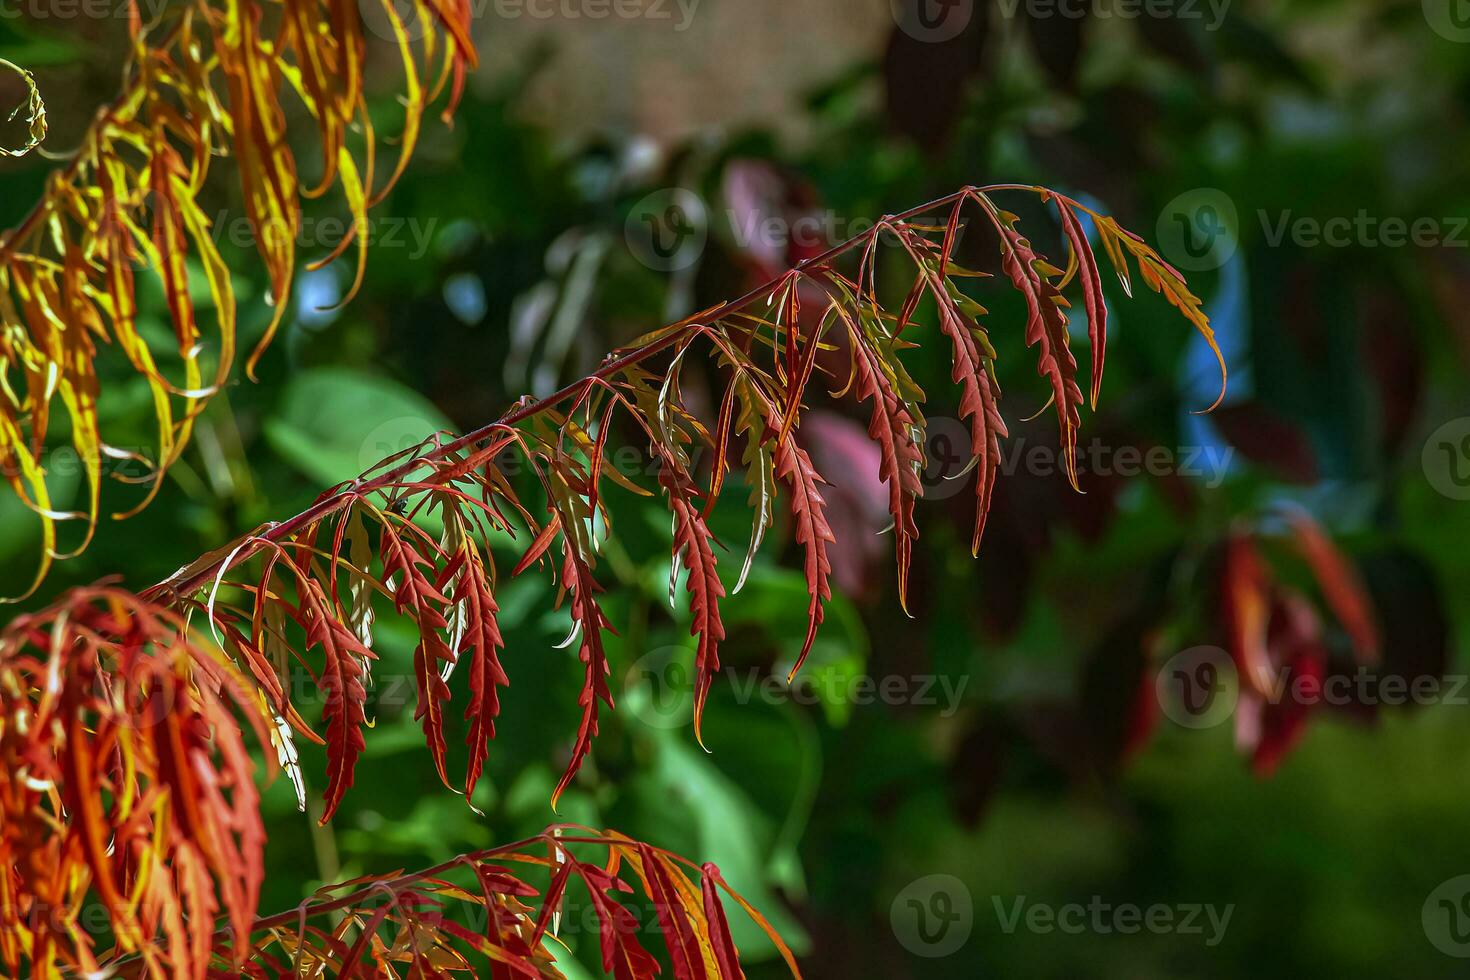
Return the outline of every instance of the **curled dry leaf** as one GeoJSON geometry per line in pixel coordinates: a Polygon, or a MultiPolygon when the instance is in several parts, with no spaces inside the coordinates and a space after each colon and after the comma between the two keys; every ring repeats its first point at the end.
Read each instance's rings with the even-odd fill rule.
{"type": "Polygon", "coordinates": [[[0,156],[16,158],[27,155],[44,141],[47,133],[47,121],[45,104],[33,74],[28,70],[0,57],[0,67],[15,73],[23,80],[26,88],[26,99],[9,113],[8,119],[12,121],[23,115],[27,131],[26,141],[18,147],[12,148],[0,146],[0,156]]]}

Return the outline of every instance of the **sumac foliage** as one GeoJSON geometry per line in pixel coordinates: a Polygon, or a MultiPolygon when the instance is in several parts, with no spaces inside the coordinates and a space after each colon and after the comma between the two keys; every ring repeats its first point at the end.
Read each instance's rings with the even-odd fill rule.
{"type": "MultiPolygon", "coordinates": [[[[553,948],[561,920],[596,930],[604,973],[619,980],[649,977],[661,972],[658,959],[643,943],[651,934],[679,980],[744,980],[726,915],[725,900],[732,900],[758,923],[798,978],[801,974],[790,951],[755,909],[729,887],[713,864],[694,865],[675,855],[618,834],[559,824],[533,839],[462,856],[430,870],[410,875],[372,876],[322,889],[301,907],[256,922],[250,974],[263,977],[427,977],[459,974],[492,978],[561,978],[553,948]]],[[[219,963],[227,962],[227,945],[217,950],[219,963]]]]}
{"type": "MultiPolygon", "coordinates": [[[[167,6],[147,25],[139,17],[146,4],[129,3],[132,52],[122,96],[99,112],[68,166],[50,175],[44,194],[20,224],[0,237],[0,458],[8,482],[44,524],[44,553],[38,584],[52,558],[65,557],[56,537],[57,519],[81,518],[87,530],[66,553],[81,551],[96,530],[104,469],[112,459],[146,464],[148,492],[132,509],[145,507],[189,439],[194,419],[230,374],[237,346],[236,297],[209,218],[199,203],[215,157],[234,157],[245,219],[267,274],[274,315],[249,360],[251,371],[283,318],[295,273],[302,199],[336,194],[351,217],[348,230],[313,267],[356,247],[356,287],[363,277],[369,209],[390,190],[415,147],[426,106],[448,88],[448,118],[473,58],[468,0],[192,0],[167,6]],[[149,384],[157,432],[150,459],[133,448],[108,445],[99,420],[99,353],[106,346],[149,384]],[[381,161],[364,89],[369,47],[368,15],[401,62],[403,118],[393,159],[381,161]],[[87,509],[79,514],[57,512],[47,486],[44,450],[58,398],[85,477],[87,509]],[[138,275],[158,279],[173,329],[166,341],[139,326],[138,275]],[[314,159],[297,160],[286,133],[286,116],[302,112],[315,122],[319,137],[314,159]],[[205,308],[192,297],[207,292],[205,308]]],[[[30,146],[44,137],[46,114],[28,73],[30,146]]]]}
{"type": "Polygon", "coordinates": [[[708,863],[701,867],[620,835],[571,826],[552,828],[537,838],[465,856],[423,873],[362,878],[323,889],[296,910],[257,920],[265,838],[245,730],[263,745],[272,739],[263,705],[280,696],[270,683],[253,684],[176,616],[118,588],[103,587],[71,591],[63,603],[13,621],[0,636],[0,945],[0,964],[8,976],[111,975],[197,977],[244,973],[255,976],[437,976],[462,972],[491,977],[561,977],[545,940],[567,908],[590,910],[576,921],[597,923],[605,970],[614,977],[652,977],[658,962],[638,941],[652,923],[682,977],[733,980],[743,976],[725,916],[725,897],[747,908],[798,973],[783,942],[708,863]],[[623,903],[639,894],[654,911],[653,923],[641,921],[623,903]]]}
{"type": "MultiPolygon", "coordinates": [[[[374,661],[375,598],[413,623],[417,713],[439,778],[468,798],[485,767],[503,692],[516,674],[498,624],[497,586],[504,575],[549,574],[558,586],[583,674],[575,738],[552,804],[578,775],[611,697],[598,560],[612,530],[608,494],[663,495],[671,515],[669,601],[686,591],[695,651],[696,734],[720,655],[728,570],[706,519],[738,464],[752,501],[753,527],[736,593],[784,492],[804,559],[809,625],[797,668],[807,655],[831,593],[823,480],[799,436],[805,407],[819,386],[867,412],[893,523],[900,597],[905,593],[925,456],[925,396],[904,368],[902,350],[939,341],[950,354],[975,470],[975,547],[989,509],[1004,427],[985,308],[958,283],[983,276],[953,262],[963,210],[977,208],[994,234],[1005,275],[1026,300],[1025,338],[1053,395],[1070,478],[1082,404],[1063,291],[1076,278],[1084,293],[1094,345],[1105,343],[1101,273],[1075,213],[1086,213],[1124,285],[1134,273],[1176,305],[1213,345],[1209,324],[1183,280],[1144,243],[1078,203],[1041,188],[1009,186],[967,189],[878,223],[871,231],[809,259],[741,297],[650,333],[571,386],[463,436],[439,435],[326,492],[307,510],[201,557],[140,596],[107,587],[81,591],[0,633],[0,747],[4,752],[0,874],[5,919],[0,954],[12,972],[113,971],[119,973],[428,976],[470,971],[497,977],[559,975],[546,944],[577,880],[596,914],[604,969],[621,980],[654,977],[661,962],[637,941],[636,923],[618,895],[644,895],[677,980],[742,976],[720,897],[733,896],[716,872],[620,836],[567,827],[418,874],[359,880],[325,890],[295,911],[256,920],[263,839],[245,730],[287,771],[305,808],[297,740],[321,744],[328,765],[322,821],[338,810],[364,748],[374,661]],[[1035,193],[1058,208],[1069,255],[1063,267],[1046,261],[991,196],[999,191],[1035,193]],[[611,464],[609,447],[619,432],[646,444],[658,478],[645,487],[611,464]],[[879,302],[879,245],[891,245],[912,283],[896,313],[879,302]],[[680,381],[695,362],[724,386],[703,419],[680,381]],[[468,762],[451,772],[444,722],[451,709],[468,719],[468,762]],[[84,928],[79,917],[94,902],[106,910],[106,941],[84,928]],[[490,542],[513,542],[520,556],[506,574],[497,570],[490,542]],[[320,717],[308,720],[292,695],[316,690],[320,717]],[[938,210],[941,225],[916,220],[938,210]]],[[[1104,358],[1094,350],[1093,390],[1104,358]]]]}
{"type": "MultiPolygon", "coordinates": [[[[1148,246],[1104,217],[1042,187],[967,189],[878,223],[872,230],[800,264],[740,298],[648,334],[566,389],[461,437],[441,436],[386,460],[357,480],[329,490],[308,511],[256,531],[186,567],[145,595],[203,618],[243,670],[280,692],[316,688],[325,710],[314,728],[281,697],[269,702],[289,760],[297,737],[325,743],[330,765],[322,820],[329,819],[350,786],[367,725],[366,696],[374,666],[372,595],[380,595],[416,625],[416,708],[435,767],[446,785],[468,795],[484,765],[502,690],[515,669],[502,655],[491,539],[521,541],[511,577],[542,568],[555,580],[571,623],[567,640],[584,666],[575,741],[552,802],[568,787],[590,750],[602,710],[613,705],[604,635],[615,627],[599,603],[599,556],[612,527],[607,493],[663,494],[672,516],[670,603],[685,590],[695,643],[695,734],[719,659],[727,570],[705,518],[738,460],[754,507],[746,569],[785,493],[805,557],[809,626],[799,661],[809,652],[830,591],[823,479],[800,440],[805,404],[819,384],[868,411],[891,513],[901,601],[905,593],[924,461],[924,397],[899,356],[926,334],[919,321],[926,296],[951,355],[962,415],[969,425],[976,500],[974,544],[978,549],[1005,437],[985,309],[957,283],[983,274],[958,267],[952,257],[963,210],[973,206],[989,223],[1011,282],[1024,294],[1029,317],[1023,333],[1054,396],[1070,477],[1082,401],[1062,290],[1075,278],[1086,295],[1095,343],[1104,343],[1101,274],[1075,213],[1088,213],[1121,282],[1135,271],[1179,308],[1212,344],[1208,321],[1181,277],[1148,246]],[[1070,253],[1062,268],[1042,258],[992,196],[998,190],[1033,192],[1060,209],[1070,253]],[[611,464],[608,444],[616,431],[630,431],[646,444],[657,474],[656,487],[642,487],[611,464]],[[710,418],[699,418],[682,397],[681,375],[693,361],[707,362],[725,387],[710,418]],[[894,244],[913,281],[901,310],[883,308],[877,286],[880,243],[894,244]],[[444,728],[446,710],[462,710],[470,723],[469,763],[462,774],[448,771],[444,728]],[[463,707],[454,706],[450,681],[465,675],[463,707]],[[915,220],[933,211],[946,219],[936,227],[915,220]],[[851,252],[857,267],[844,273],[838,261],[851,252]],[[708,450],[709,465],[696,465],[694,449],[708,450]]],[[[1092,358],[1094,377],[1103,370],[1100,350],[1092,358]]]]}
{"type": "Polygon", "coordinates": [[[96,976],[109,951],[97,949],[99,925],[108,927],[116,952],[137,954],[142,964],[159,975],[201,976],[209,960],[217,914],[243,934],[253,921],[263,873],[264,830],[245,730],[269,744],[261,691],[209,646],[192,641],[180,618],[116,588],[73,591],[61,604],[15,619],[0,635],[0,958],[8,976],[53,976],[62,968],[96,976]]]}

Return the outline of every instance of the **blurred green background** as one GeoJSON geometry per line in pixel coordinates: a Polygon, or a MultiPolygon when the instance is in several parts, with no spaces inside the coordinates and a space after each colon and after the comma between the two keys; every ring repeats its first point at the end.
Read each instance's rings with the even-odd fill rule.
{"type": "MultiPolygon", "coordinates": [[[[837,596],[801,686],[781,684],[804,629],[803,579],[785,521],[771,534],[743,592],[725,603],[729,678],[715,684],[700,752],[688,723],[688,625],[667,607],[668,519],[659,501],[616,500],[617,539],[606,561],[617,708],[560,814],[713,862],[792,940],[810,977],[1465,976],[1469,846],[1470,692],[1459,692],[1470,628],[1470,190],[1470,21],[1463,0],[950,4],[847,0],[639,4],[600,19],[572,0],[552,6],[485,4],[477,25],[485,60],[451,128],[433,124],[403,182],[376,212],[366,289],[345,310],[327,311],[348,280],[346,264],[303,276],[287,326],[260,371],[215,400],[158,501],[140,517],[106,526],[84,558],[61,565],[32,604],[108,574],[139,588],[433,431],[482,425],[522,394],[554,391],[645,330],[734,295],[881,216],[973,182],[1041,182],[1096,205],[1156,244],[1206,300],[1232,368],[1226,405],[1205,418],[1218,378],[1192,331],[1156,295],[1108,287],[1113,337],[1099,412],[1084,418],[1082,496],[1054,471],[1055,427],[1027,350],[1017,301],[983,285],[1012,438],[980,559],[968,557],[971,489],[945,468],[957,404],[941,344],[910,352],[933,422],[910,620],[898,611],[875,458],[852,411],[820,403],[801,431],[832,488],[837,596]],[[1247,527],[1273,538],[1285,502],[1313,512],[1363,575],[1383,634],[1381,675],[1443,677],[1445,695],[1416,706],[1355,702],[1309,709],[1274,774],[1255,775],[1235,724],[1179,725],[1156,693],[1155,676],[1181,650],[1222,643],[1220,561],[1226,535],[1247,527]],[[681,254],[662,262],[644,235],[674,208],[681,254]],[[1158,466],[1125,462],[1153,447],[1158,466]],[[1395,219],[1425,233],[1394,237],[1395,219]]],[[[405,695],[412,631],[386,618],[368,752],[334,825],[318,832],[280,780],[270,791],[267,910],[290,907],[320,881],[423,865],[540,830],[575,727],[579,664],[556,645],[567,629],[550,581],[528,574],[501,589],[510,687],[475,812],[439,785],[405,695]]],[[[52,149],[66,149],[116,85],[125,21],[91,21],[5,0],[0,56],[36,68],[52,115],[52,149]]],[[[255,332],[269,320],[260,265],[227,231],[241,221],[237,188],[223,180],[211,208],[255,332]]],[[[40,536],[10,496],[0,499],[0,586],[23,588],[40,536]]],[[[146,388],[119,368],[105,423],[148,444],[146,388]]],[[[15,221],[41,189],[44,160],[6,165],[0,219],[15,221]]],[[[714,516],[732,575],[749,528],[743,486],[730,486],[714,516]]],[[[309,207],[302,252],[319,256],[332,246],[332,201],[309,207]]],[[[1052,214],[1012,198],[1036,244],[1061,255],[1052,214]]],[[[1322,611],[1330,672],[1354,672],[1342,629],[1322,611]]],[[[740,927],[753,978],[782,974],[763,942],[740,927]]],[[[595,966],[594,937],[570,915],[563,938],[595,966]]],[[[965,264],[995,270],[993,243],[966,239],[965,264]]],[[[385,70],[378,111],[392,132],[394,77],[385,70]]],[[[319,795],[324,760],[303,745],[308,781],[319,795]]],[[[1284,551],[1281,577],[1317,594],[1284,551]]]]}

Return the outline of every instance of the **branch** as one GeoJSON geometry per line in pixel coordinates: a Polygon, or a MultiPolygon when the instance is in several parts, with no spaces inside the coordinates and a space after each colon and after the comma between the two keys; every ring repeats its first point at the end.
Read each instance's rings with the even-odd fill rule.
{"type": "MultiPolygon", "coordinates": [[[[789,491],[806,560],[809,625],[799,664],[809,650],[830,594],[825,548],[834,536],[822,513],[821,477],[796,439],[806,395],[821,349],[849,349],[852,375],[842,393],[869,404],[891,510],[901,602],[918,528],[913,517],[924,463],[923,395],[900,358],[921,295],[930,295],[951,345],[963,416],[970,419],[976,480],[975,548],[980,541],[1006,431],[994,382],[995,349],[978,317],[986,311],[955,284],[954,277],[973,275],[952,262],[961,208],[977,204],[999,233],[1002,264],[1029,306],[1027,342],[1038,346],[1038,369],[1065,398],[1056,401],[1065,460],[1073,461],[1083,405],[1061,292],[1069,277],[1039,254],[989,195],[1023,190],[1089,214],[1124,284],[1130,257],[1145,282],[1164,293],[1213,344],[1207,320],[1181,278],[1149,246],[1108,219],[1044,188],[1007,184],[968,188],[894,215],[738,297],[647,334],[592,373],[542,400],[525,401],[473,432],[391,456],[356,480],[331,488],[307,509],[207,554],[143,593],[145,600],[201,612],[239,663],[258,676],[274,676],[312,648],[320,648],[324,669],[308,674],[323,694],[324,737],[277,698],[278,729],[327,743],[330,764],[322,821],[330,819],[349,785],[363,739],[365,691],[372,671],[372,593],[382,594],[415,622],[421,639],[413,657],[420,719],[442,781],[468,796],[481,769],[507,674],[502,665],[488,528],[514,537],[522,527],[532,539],[510,575],[549,562],[573,621],[570,636],[584,669],[578,731],[567,769],[553,794],[553,807],[591,749],[603,707],[613,707],[602,635],[613,627],[598,605],[598,543],[590,528],[611,534],[611,517],[599,492],[602,476],[648,495],[607,463],[606,445],[617,415],[627,416],[646,437],[674,518],[669,599],[676,600],[678,574],[685,569],[696,654],[695,720],[697,732],[724,631],[718,606],[726,596],[705,517],[723,485],[732,420],[744,435],[748,481],[762,501],[745,566],[759,547],[779,477],[789,491]],[[714,434],[681,405],[677,375],[694,343],[707,342],[729,378],[714,434]],[[471,759],[461,788],[445,771],[444,709],[452,696],[446,682],[461,660],[471,661],[471,759]],[[876,245],[881,235],[894,235],[917,273],[908,301],[896,316],[881,307],[876,288],[876,245]],[[501,452],[522,454],[541,489],[543,522],[496,463],[501,452]],[[715,450],[708,487],[696,480],[686,447],[695,443],[715,450]],[[413,522],[427,507],[441,510],[446,530],[438,540],[413,522]],[[945,206],[952,210],[941,234],[912,220],[945,206]],[[848,253],[860,254],[856,279],[846,278],[833,263],[848,253]],[[307,649],[294,649],[282,629],[294,621],[307,649]],[[648,366],[662,354],[672,354],[661,374],[648,366]],[[240,569],[254,558],[260,566],[248,580],[240,569]],[[376,557],[367,527],[379,529],[376,557]]],[[[1087,238],[1069,233],[1072,266],[1091,292],[1101,282],[1087,238]]],[[[1102,351],[1091,359],[1100,377],[1102,351]]]]}
{"type": "Polygon", "coordinates": [[[504,413],[501,417],[420,456],[408,459],[369,479],[354,482],[324,496],[307,509],[283,521],[260,528],[211,553],[205,560],[183,567],[173,576],[142,593],[156,600],[169,594],[187,595],[210,583],[225,563],[241,561],[288,538],[302,528],[332,514],[361,495],[393,486],[415,470],[438,460],[448,459],[506,428],[525,421],[567,401],[585,396],[588,391],[688,340],[707,324],[746,310],[778,291],[788,282],[868,244],[890,225],[915,218],[966,198],[973,193],[1014,189],[1038,190],[1025,185],[999,184],[980,188],[968,187],[878,221],[873,227],[799,263],[790,270],[754,288],[743,295],[655,330],[650,341],[615,354],[594,372],[534,402],[520,404],[504,413]]]}
{"type": "MultiPolygon", "coordinates": [[[[375,967],[395,961],[408,970],[437,960],[441,970],[446,960],[460,969],[475,968],[477,954],[490,975],[500,976],[494,966],[509,966],[528,976],[557,976],[546,939],[566,912],[568,879],[579,879],[586,888],[597,923],[605,969],[632,980],[653,980],[659,971],[655,960],[640,946],[639,935],[647,925],[613,896],[629,897],[640,892],[658,911],[653,925],[669,955],[675,956],[684,930],[690,930],[700,954],[697,975],[712,980],[744,980],[737,953],[731,940],[721,893],[748,911],[782,956],[794,978],[802,977],[794,955],[768,922],[726,883],[715,864],[702,865],[619,834],[563,823],[521,841],[462,855],[419,872],[358,878],[344,885],[326,886],[296,908],[257,919],[250,928],[249,961],[258,970],[276,956],[297,976],[325,968],[342,978],[378,973],[375,967]],[[538,868],[550,878],[544,894],[509,867],[538,868]],[[609,856],[603,864],[588,863],[574,848],[605,847],[609,856]],[[457,888],[447,876],[468,871],[474,884],[457,888]],[[450,914],[454,904],[466,910],[469,929],[450,914]],[[325,930],[312,924],[331,915],[337,925],[325,930]],[[705,974],[705,964],[713,964],[716,972],[705,974]]],[[[223,966],[238,946],[233,929],[225,926],[211,937],[212,956],[223,966]]],[[[122,976],[143,962],[140,956],[130,956],[104,963],[122,976]]]]}

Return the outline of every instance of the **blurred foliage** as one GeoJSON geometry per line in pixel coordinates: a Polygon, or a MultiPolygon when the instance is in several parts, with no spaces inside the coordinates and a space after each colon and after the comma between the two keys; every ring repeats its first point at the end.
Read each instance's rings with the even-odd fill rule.
{"type": "MultiPolygon", "coordinates": [[[[869,462],[847,416],[826,411],[806,429],[839,511],[838,598],[807,672],[820,679],[941,677],[959,692],[957,704],[855,704],[842,683],[814,684],[815,698],[759,697],[748,684],[785,674],[801,636],[802,588],[787,535],[772,534],[744,592],[725,606],[731,679],[714,685],[700,753],[687,720],[688,630],[667,612],[668,521],[621,499],[626,551],[609,554],[616,711],[560,814],[715,863],[793,941],[813,977],[1453,975],[1460,968],[1425,937],[1420,908],[1440,882],[1470,870],[1462,797],[1470,769],[1470,717],[1463,706],[1321,708],[1273,778],[1252,777],[1226,725],[1199,731],[1136,720],[1157,665],[1182,648],[1224,642],[1216,618],[1221,542],[1286,500],[1307,507],[1355,559],[1379,608],[1387,673],[1464,672],[1470,617],[1470,506],[1437,490],[1423,451],[1431,432],[1470,413],[1467,245],[1307,247],[1271,236],[1281,218],[1432,217],[1445,229],[1470,212],[1470,47],[1431,31],[1417,2],[1229,4],[1223,17],[1039,18],[983,3],[959,38],[928,45],[895,30],[884,54],[811,95],[800,111],[806,137],[790,145],[759,129],[666,149],[620,134],[572,148],[516,111],[523,84],[538,71],[566,70],[545,52],[508,77],[479,79],[451,130],[430,126],[415,164],[380,211],[365,291],[346,309],[328,311],[347,270],[331,268],[305,277],[287,333],[249,383],[216,400],[158,502],[138,518],[105,527],[86,558],[60,566],[37,603],[69,584],[119,572],[139,588],[256,524],[300,510],[321,489],[438,428],[480,425],[524,392],[547,393],[649,328],[737,293],[803,254],[800,243],[753,241],[739,231],[750,217],[829,215],[835,232],[973,181],[1022,180],[1104,202],[1125,226],[1165,238],[1179,195],[1212,188],[1236,208],[1235,255],[1218,268],[1192,272],[1232,363],[1230,399],[1213,417],[1191,415],[1214,398],[1212,364],[1156,296],[1118,304],[1100,414],[1085,419],[1081,443],[1203,453],[1203,473],[1085,472],[1082,497],[1028,458],[1055,446],[1042,387],[1024,357],[999,362],[1017,466],[1002,476],[980,560],[967,556],[969,497],[932,473],[914,574],[914,619],[898,615],[869,462]],[[1028,903],[1234,904],[1225,936],[1005,931],[1002,913],[1023,896],[1028,903]],[[710,210],[710,243],[696,265],[666,274],[643,265],[624,234],[648,195],[675,185],[695,191],[710,210]],[[889,916],[908,883],[935,873],[958,876],[973,901],[974,931],[959,953],[923,960],[899,942],[889,916]]],[[[566,751],[578,677],[550,582],[514,581],[500,595],[512,686],[474,811],[440,787],[405,702],[384,688],[355,789],[328,830],[315,830],[281,781],[266,796],[271,837],[265,910],[289,907],[322,880],[424,864],[540,830],[566,751]]],[[[0,498],[0,584],[14,592],[37,543],[28,514],[0,498]]],[[[912,352],[936,419],[955,404],[940,346],[912,352]]],[[[411,632],[385,620],[381,677],[408,676],[411,632]]],[[[730,488],[712,520],[728,542],[748,535],[742,487],[730,488]]],[[[243,342],[269,320],[258,283],[241,285],[243,342]]],[[[37,36],[13,54],[11,22],[0,22],[5,58],[42,60],[63,40],[37,36]]],[[[1020,308],[996,290],[991,330],[1021,330],[1020,308]]],[[[39,171],[10,166],[7,187],[39,187],[39,171]]],[[[585,958],[593,943],[571,923],[562,935],[585,958]]],[[[145,434],[149,410],[141,384],[131,424],[145,434]]],[[[735,921],[737,944],[760,957],[753,931],[735,921]]],[[[306,751],[308,783],[321,787],[322,758],[306,751]]],[[[27,205],[8,192],[4,218],[27,205]]],[[[1332,633],[1335,670],[1346,644],[1332,633]]]]}

